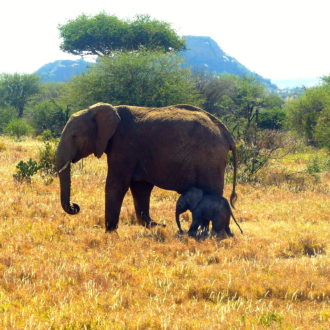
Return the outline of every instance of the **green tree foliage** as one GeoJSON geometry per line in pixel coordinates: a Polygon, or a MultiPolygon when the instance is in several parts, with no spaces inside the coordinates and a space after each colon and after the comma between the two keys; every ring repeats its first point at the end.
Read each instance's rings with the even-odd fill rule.
{"type": "Polygon", "coordinates": [[[34,99],[33,103],[31,103],[27,111],[27,116],[31,121],[37,135],[41,134],[45,130],[49,130],[54,137],[59,136],[69,116],[69,107],[65,100],[66,90],[66,83],[53,83],[42,84],[39,92],[34,99]]]}
{"type": "Polygon", "coordinates": [[[264,106],[266,98],[266,93],[264,87],[252,79],[230,75],[223,75],[219,76],[203,73],[196,75],[196,83],[201,93],[205,99],[203,106],[206,110],[222,118],[235,134],[237,138],[250,136],[249,131],[255,127],[259,116],[260,110],[264,106]]]}
{"type": "Polygon", "coordinates": [[[27,162],[21,161],[16,165],[16,172],[13,176],[14,180],[20,183],[26,182],[27,183],[31,183],[31,180],[32,176],[36,174],[39,168],[37,162],[34,160],[30,158],[27,162]]]}
{"type": "Polygon", "coordinates": [[[166,52],[173,50],[181,50],[184,46],[184,40],[178,36],[168,23],[151,19],[148,15],[137,16],[135,20],[129,21],[121,20],[113,15],[111,16],[104,13],[101,13],[95,16],[91,16],[82,15],[59,27],[60,35],[63,41],[60,47],[63,51],[78,55],[96,55],[101,56],[110,55],[117,51],[130,51],[139,49],[142,47],[148,50],[160,50],[166,52]]]}
{"type": "Polygon", "coordinates": [[[258,123],[258,127],[265,129],[274,129],[278,130],[283,128],[285,121],[286,115],[285,111],[281,108],[274,107],[276,108],[268,109],[262,109],[259,114],[258,123]]]}
{"type": "Polygon", "coordinates": [[[283,101],[277,96],[268,94],[263,86],[253,79],[249,78],[227,75],[216,76],[201,72],[195,76],[197,87],[205,99],[203,106],[206,110],[221,118],[227,125],[236,138],[239,158],[239,178],[245,181],[249,181],[254,179],[257,172],[267,164],[272,155],[281,145],[281,139],[278,132],[274,131],[282,126],[285,114],[282,109],[283,101]]]}
{"type": "Polygon", "coordinates": [[[263,106],[259,114],[257,126],[264,129],[278,130],[283,129],[286,117],[286,114],[283,108],[284,106],[284,102],[282,98],[275,94],[266,95],[264,99],[263,106]]]}
{"type": "Polygon", "coordinates": [[[330,128],[329,124],[330,120],[330,88],[329,77],[325,77],[321,86],[314,87],[305,90],[305,93],[298,98],[290,101],[287,103],[286,110],[288,114],[288,127],[296,131],[300,136],[304,137],[307,142],[308,143],[315,146],[329,146],[330,128]]]}
{"type": "Polygon", "coordinates": [[[181,67],[181,58],[175,55],[155,52],[134,52],[132,53],[121,53],[111,57],[102,58],[99,63],[94,66],[85,74],[76,77],[72,80],[69,94],[71,104],[73,104],[78,108],[84,107],[97,102],[106,102],[117,105],[124,104],[143,106],[163,106],[172,104],[185,103],[200,104],[200,97],[196,90],[191,74],[189,70],[181,67]]]}
{"type": "Polygon", "coordinates": [[[14,109],[10,107],[6,106],[4,107],[0,107],[0,134],[4,132],[5,127],[7,126],[10,121],[16,118],[16,114],[14,109]]]}
{"type": "Polygon", "coordinates": [[[315,129],[315,136],[319,146],[324,147],[330,149],[330,104],[327,104],[322,111],[317,121],[315,129]]]}
{"type": "Polygon", "coordinates": [[[35,74],[22,74],[17,73],[13,74],[0,74],[0,103],[9,106],[13,107],[16,111],[19,118],[23,117],[24,111],[26,106],[33,96],[37,94],[39,90],[40,86],[40,78],[35,74]]]}
{"type": "Polygon", "coordinates": [[[245,133],[255,124],[260,128],[271,129],[278,129],[282,127],[285,116],[283,109],[284,102],[279,96],[272,94],[268,94],[263,86],[259,82],[252,78],[246,77],[241,77],[230,75],[223,75],[219,76],[203,72],[199,72],[195,77],[198,89],[205,99],[203,106],[206,110],[219,116],[235,131],[238,137],[245,133]]]}
{"type": "Polygon", "coordinates": [[[59,102],[53,99],[49,99],[37,103],[30,110],[30,116],[33,126],[36,130],[37,135],[41,134],[45,130],[49,130],[55,136],[59,136],[69,116],[66,113],[66,108],[65,104],[59,102]]]}
{"type": "Polygon", "coordinates": [[[18,118],[10,121],[5,128],[5,133],[16,138],[19,141],[21,137],[30,135],[32,132],[32,128],[26,120],[27,119],[22,118],[18,118]]]}
{"type": "Polygon", "coordinates": [[[51,99],[56,100],[64,95],[66,91],[66,88],[67,84],[62,82],[49,82],[47,83],[43,83],[40,87],[39,93],[38,93],[34,99],[35,104],[36,103],[42,101],[49,100],[51,99]]]}

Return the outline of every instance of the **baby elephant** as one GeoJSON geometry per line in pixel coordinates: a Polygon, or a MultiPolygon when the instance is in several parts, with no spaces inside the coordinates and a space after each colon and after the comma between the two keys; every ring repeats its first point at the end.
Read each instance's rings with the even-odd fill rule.
{"type": "Polygon", "coordinates": [[[195,237],[200,226],[203,234],[208,232],[209,222],[212,221],[212,231],[217,234],[218,234],[224,229],[228,236],[233,236],[229,227],[231,215],[242,233],[243,233],[232,212],[228,200],[218,194],[213,194],[205,193],[200,189],[193,187],[180,196],[176,205],[176,220],[180,233],[183,233],[181,226],[179,217],[181,213],[185,212],[187,209],[191,211],[193,220],[188,233],[191,236],[195,237]]]}

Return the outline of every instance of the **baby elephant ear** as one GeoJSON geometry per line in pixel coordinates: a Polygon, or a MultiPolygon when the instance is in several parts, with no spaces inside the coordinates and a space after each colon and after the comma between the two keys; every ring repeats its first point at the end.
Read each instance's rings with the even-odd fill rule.
{"type": "Polygon", "coordinates": [[[190,208],[192,209],[196,208],[198,204],[199,204],[203,197],[203,192],[201,189],[195,188],[191,188],[186,194],[189,205],[190,203],[190,208]]]}
{"type": "Polygon", "coordinates": [[[90,108],[90,110],[96,123],[97,131],[95,146],[96,146],[95,153],[94,153],[96,157],[100,158],[105,150],[109,141],[114,134],[120,121],[120,118],[116,109],[112,105],[104,103],[97,103],[90,108]]]}

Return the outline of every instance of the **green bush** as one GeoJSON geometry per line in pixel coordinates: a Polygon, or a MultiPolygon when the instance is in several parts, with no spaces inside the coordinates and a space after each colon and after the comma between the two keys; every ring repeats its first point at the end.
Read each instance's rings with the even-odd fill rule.
{"type": "Polygon", "coordinates": [[[285,110],[287,114],[287,127],[296,131],[300,136],[304,137],[307,143],[313,146],[330,148],[330,84],[327,80],[323,78],[324,82],[322,85],[311,88],[305,90],[304,94],[298,98],[287,102],[285,110]]]}
{"type": "Polygon", "coordinates": [[[280,108],[273,108],[275,109],[266,110],[262,110],[259,114],[258,123],[258,127],[262,128],[263,129],[282,129],[284,124],[285,118],[286,116],[284,110],[280,108]]]}
{"type": "Polygon", "coordinates": [[[328,106],[324,108],[322,112],[317,121],[317,122],[315,129],[315,136],[318,142],[319,146],[324,147],[330,150],[330,105],[328,105],[328,106]]]}
{"type": "Polygon", "coordinates": [[[53,177],[56,175],[55,158],[56,149],[57,144],[55,140],[46,140],[42,149],[39,150],[39,168],[41,177],[44,179],[45,183],[49,184],[53,181],[53,177]]]}
{"type": "Polygon", "coordinates": [[[20,183],[24,182],[31,183],[31,177],[35,174],[36,174],[39,169],[38,163],[30,158],[27,162],[21,161],[16,165],[17,172],[13,176],[14,180],[20,183]]]}
{"type": "Polygon", "coordinates": [[[307,173],[312,174],[320,173],[322,169],[321,168],[320,160],[316,157],[311,160],[311,161],[307,166],[307,173]]]}
{"type": "Polygon", "coordinates": [[[144,106],[152,106],[160,107],[172,104],[192,104],[196,105],[200,104],[200,96],[195,87],[191,72],[186,68],[182,68],[182,59],[178,56],[171,54],[163,54],[156,52],[151,53],[149,52],[140,51],[132,53],[119,53],[112,57],[101,58],[99,62],[93,66],[85,74],[74,77],[70,83],[67,97],[71,104],[78,108],[82,108],[98,102],[105,102],[113,104],[124,104],[144,106]]]}
{"type": "Polygon", "coordinates": [[[23,136],[27,136],[32,134],[33,130],[32,128],[25,119],[19,118],[18,119],[14,119],[9,122],[5,129],[5,133],[16,138],[18,141],[23,136]]]}
{"type": "Polygon", "coordinates": [[[35,129],[37,134],[41,134],[45,130],[51,131],[52,135],[56,136],[60,136],[62,130],[67,120],[66,107],[62,104],[55,101],[51,99],[49,100],[45,100],[38,103],[31,107],[29,111],[29,116],[31,117],[31,121],[35,129]]]}
{"type": "Polygon", "coordinates": [[[3,133],[6,127],[10,121],[16,118],[16,115],[15,110],[9,107],[5,107],[0,109],[0,133],[3,133]]]}
{"type": "Polygon", "coordinates": [[[57,140],[53,139],[49,141],[44,141],[44,146],[39,151],[39,160],[38,162],[30,158],[27,162],[21,161],[16,165],[17,171],[13,176],[15,181],[22,183],[24,182],[31,183],[32,176],[39,172],[46,185],[47,184],[50,184],[56,174],[55,159],[55,155],[57,147],[57,140]]]}

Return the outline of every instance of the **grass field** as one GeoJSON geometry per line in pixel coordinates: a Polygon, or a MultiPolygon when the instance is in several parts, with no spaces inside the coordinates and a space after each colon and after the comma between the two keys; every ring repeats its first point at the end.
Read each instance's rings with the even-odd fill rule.
{"type": "MultiPolygon", "coordinates": [[[[131,195],[127,194],[122,209],[118,233],[104,234],[104,185],[106,173],[105,156],[99,160],[90,157],[74,166],[72,176],[72,201],[80,204],[81,212],[75,216],[66,215],[60,206],[58,180],[46,185],[40,176],[33,177],[31,184],[15,182],[12,176],[15,172],[15,166],[20,160],[37,159],[40,143],[33,140],[17,142],[0,137],[0,329],[234,329],[238,328],[255,329],[271,328],[286,329],[330,329],[330,265],[329,252],[330,230],[330,172],[321,173],[318,180],[303,174],[309,161],[316,155],[314,151],[291,155],[280,161],[274,162],[260,175],[264,183],[239,185],[235,214],[245,233],[241,235],[235,225],[230,225],[236,237],[222,240],[210,239],[200,242],[187,237],[179,238],[174,218],[174,207],[178,195],[173,192],[155,189],[152,196],[151,213],[155,220],[166,223],[166,228],[146,229],[136,224],[131,195]]],[[[187,229],[190,221],[188,214],[183,217],[183,226],[187,229]]],[[[229,197],[231,185],[227,183],[225,195],[229,197]]],[[[320,159],[325,159],[325,152],[318,152],[320,159]]]]}

